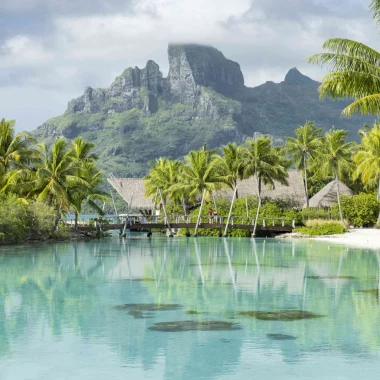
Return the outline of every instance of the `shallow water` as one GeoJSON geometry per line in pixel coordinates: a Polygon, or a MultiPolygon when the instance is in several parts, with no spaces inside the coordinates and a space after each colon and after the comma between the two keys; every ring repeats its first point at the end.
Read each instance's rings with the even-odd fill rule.
{"type": "Polygon", "coordinates": [[[154,237],[150,240],[141,234],[122,240],[115,238],[100,242],[51,244],[0,248],[0,380],[79,379],[83,380],[124,379],[283,379],[378,379],[380,371],[380,309],[379,286],[380,252],[351,249],[322,242],[237,239],[175,238],[154,237]]]}

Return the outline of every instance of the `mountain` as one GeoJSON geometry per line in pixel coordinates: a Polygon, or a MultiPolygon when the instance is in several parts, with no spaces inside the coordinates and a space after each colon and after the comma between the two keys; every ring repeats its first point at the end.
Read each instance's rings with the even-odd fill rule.
{"type": "Polygon", "coordinates": [[[319,83],[302,74],[296,68],[290,69],[282,83],[269,82],[254,88],[246,87],[239,64],[228,59],[219,51],[213,47],[190,44],[173,44],[168,46],[169,72],[167,78],[163,77],[158,65],[153,61],[148,61],[145,68],[128,68],[106,89],[86,88],[82,96],[70,101],[65,114],[50,119],[33,132],[36,137],[49,143],[57,136],[73,139],[80,135],[96,144],[102,169],[120,176],[140,176],[146,173],[148,162],[162,156],[181,158],[192,149],[197,149],[206,143],[208,148],[215,148],[232,141],[242,143],[247,137],[259,133],[270,134],[280,140],[294,133],[294,129],[308,120],[315,120],[318,126],[328,129],[332,126],[349,130],[356,139],[357,130],[365,123],[372,123],[372,118],[355,117],[348,119],[341,118],[340,113],[348,101],[319,101],[318,94],[319,83]]]}

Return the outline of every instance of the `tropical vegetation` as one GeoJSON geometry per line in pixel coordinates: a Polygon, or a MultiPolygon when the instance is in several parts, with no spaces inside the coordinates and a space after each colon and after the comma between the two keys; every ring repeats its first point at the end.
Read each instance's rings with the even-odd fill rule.
{"type": "MultiPolygon", "coordinates": [[[[149,197],[161,190],[169,212],[188,215],[196,226],[190,233],[208,235],[220,235],[224,232],[219,230],[198,231],[200,220],[207,219],[210,208],[216,210],[218,215],[227,217],[227,225],[223,235],[226,236],[231,217],[237,215],[247,218],[241,222],[253,224],[251,233],[255,236],[257,226],[266,218],[294,219],[298,225],[305,224],[308,220],[321,219],[329,219],[340,220],[341,228],[330,228],[335,233],[345,231],[348,226],[372,226],[376,224],[380,209],[379,194],[376,197],[375,188],[379,192],[380,168],[380,129],[377,124],[372,128],[368,127],[359,133],[363,143],[359,144],[347,141],[348,131],[331,129],[324,132],[311,121],[295,130],[296,137],[289,137],[282,146],[275,146],[269,136],[262,136],[255,139],[247,139],[245,143],[239,146],[232,143],[222,147],[219,152],[215,150],[209,150],[204,146],[199,150],[189,152],[182,162],[165,158],[159,158],[145,178],[146,193],[149,197]],[[293,204],[287,204],[283,201],[262,199],[262,187],[274,188],[278,184],[287,185],[288,170],[290,166],[303,172],[305,192],[305,208],[301,211],[293,204]],[[308,183],[319,183],[323,186],[333,180],[335,184],[337,205],[329,209],[308,208],[309,196],[314,194],[316,190],[310,191],[308,183]],[[251,177],[255,178],[254,196],[242,199],[238,197],[240,181],[251,177]],[[359,194],[353,197],[341,196],[340,181],[350,184],[355,183],[359,194]],[[229,189],[232,193],[232,200],[221,199],[220,194],[229,189]],[[214,197],[218,191],[218,200],[214,197]]],[[[231,236],[244,236],[246,232],[228,230],[231,236]]],[[[327,229],[318,226],[320,232],[327,229]]]]}
{"type": "Polygon", "coordinates": [[[99,188],[102,182],[102,174],[96,167],[97,156],[93,152],[94,145],[86,142],[80,137],[70,143],[63,138],[57,138],[51,147],[39,143],[26,132],[16,134],[14,126],[16,122],[3,119],[0,123],[0,202],[2,213],[0,228],[0,242],[13,242],[22,240],[26,238],[32,239],[43,237],[52,236],[57,233],[62,216],[71,212],[75,213],[75,227],[84,203],[102,216],[103,212],[100,206],[108,199],[108,195],[99,188]]]}

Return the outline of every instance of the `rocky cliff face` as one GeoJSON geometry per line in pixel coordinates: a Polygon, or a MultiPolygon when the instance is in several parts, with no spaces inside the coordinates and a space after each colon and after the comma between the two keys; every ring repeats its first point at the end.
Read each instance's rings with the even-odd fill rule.
{"type": "Polygon", "coordinates": [[[199,95],[199,86],[211,88],[221,94],[227,96],[235,92],[237,88],[244,87],[244,78],[238,63],[226,59],[222,53],[216,49],[211,47],[196,45],[169,45],[168,52],[170,69],[168,77],[171,93],[174,99],[177,99],[183,102],[194,103],[199,95]]]}
{"type": "Polygon", "coordinates": [[[161,156],[180,158],[191,149],[197,149],[205,143],[210,149],[232,141],[240,143],[248,136],[252,136],[256,133],[269,133],[281,139],[292,134],[295,128],[307,120],[315,120],[319,126],[329,128],[333,125],[355,132],[363,123],[372,121],[364,118],[340,119],[340,112],[348,102],[319,101],[317,88],[319,83],[303,75],[295,68],[291,69],[281,83],[268,82],[255,88],[246,88],[239,64],[228,59],[215,48],[191,44],[180,45],[176,44],[168,47],[169,75],[164,79],[157,63],[149,60],[144,68],[127,68],[107,89],[86,88],[83,95],[69,102],[67,110],[63,115],[50,119],[34,132],[37,138],[51,142],[57,135],[72,139],[80,135],[96,144],[104,169],[119,175],[140,176],[147,170],[147,162],[161,156]]]}

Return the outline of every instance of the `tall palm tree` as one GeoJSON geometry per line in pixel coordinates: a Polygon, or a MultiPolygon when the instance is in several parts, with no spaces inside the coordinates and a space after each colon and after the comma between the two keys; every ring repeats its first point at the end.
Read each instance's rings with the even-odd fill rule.
{"type": "Polygon", "coordinates": [[[3,118],[0,122],[0,190],[7,186],[10,183],[14,183],[15,177],[19,174],[19,170],[24,169],[27,164],[34,162],[38,159],[39,154],[38,150],[34,148],[35,141],[28,133],[24,132],[16,134],[14,129],[15,121],[13,120],[8,121],[3,118]]]}
{"type": "MultiPolygon", "coordinates": [[[[319,88],[320,98],[329,97],[334,99],[339,98],[352,97],[356,99],[342,111],[342,115],[349,116],[357,112],[364,114],[378,114],[380,111],[380,53],[376,50],[369,47],[361,43],[347,39],[337,38],[327,40],[322,47],[328,52],[314,55],[309,58],[310,63],[322,66],[326,65],[330,67],[331,72],[324,76],[323,82],[319,88]]],[[[370,9],[378,24],[380,23],[380,0],[372,0],[370,9]]]]}
{"type": "Polygon", "coordinates": [[[204,201],[211,196],[213,191],[220,187],[221,180],[218,175],[217,168],[218,161],[215,158],[215,152],[212,150],[206,150],[206,146],[204,146],[199,150],[190,152],[185,158],[185,164],[182,169],[179,183],[172,186],[171,189],[174,193],[180,190],[184,192],[190,201],[196,201],[201,196],[201,202],[194,235],[197,236],[198,229],[204,201]]]}
{"type": "Polygon", "coordinates": [[[280,149],[274,147],[270,139],[266,136],[261,137],[253,140],[251,139],[247,140],[243,153],[245,164],[244,173],[245,177],[255,176],[257,182],[258,204],[253,233],[253,237],[256,234],[257,224],[262,201],[261,194],[263,185],[274,188],[276,180],[282,184],[288,185],[288,173],[286,169],[286,160],[281,153],[280,149]]]}
{"type": "MultiPolygon", "coordinates": [[[[238,146],[234,143],[230,143],[227,145],[222,147],[223,156],[214,156],[218,163],[218,168],[220,179],[224,183],[234,191],[237,187],[237,183],[239,179],[243,179],[244,175],[244,162],[242,154],[242,147],[238,146]]],[[[236,189],[236,198],[238,198],[238,192],[236,189]]]]}
{"type": "MultiPolygon", "coordinates": [[[[377,186],[377,200],[380,201],[380,124],[375,124],[373,128],[368,133],[362,137],[362,143],[359,150],[354,157],[354,161],[357,165],[354,175],[355,178],[361,177],[363,183],[372,188],[377,186]]],[[[380,213],[376,224],[380,225],[380,213]]]]}
{"type": "Polygon", "coordinates": [[[297,170],[303,170],[304,187],[306,204],[309,208],[308,176],[308,162],[310,157],[314,157],[321,142],[322,134],[322,128],[316,128],[314,122],[308,121],[304,126],[300,126],[295,130],[296,138],[290,137],[286,140],[285,150],[291,157],[291,162],[296,166],[297,170]]]}
{"type": "Polygon", "coordinates": [[[71,204],[70,199],[69,189],[76,187],[89,188],[89,183],[78,174],[80,167],[74,157],[72,151],[69,147],[65,139],[57,137],[52,146],[50,151],[45,143],[40,145],[42,156],[42,161],[35,174],[35,178],[30,182],[31,188],[29,196],[35,195],[39,199],[46,202],[50,205],[54,206],[57,212],[56,226],[57,226],[62,212],[68,212],[71,204]]]}
{"type": "Polygon", "coordinates": [[[349,132],[344,130],[337,130],[331,129],[330,131],[326,132],[324,136],[316,157],[313,163],[313,169],[316,173],[315,175],[323,178],[329,176],[333,176],[335,180],[338,205],[341,222],[344,227],[346,227],[344,221],[341,205],[339,186],[339,180],[342,176],[351,174],[353,168],[352,155],[355,144],[352,142],[346,142],[345,140],[349,132]]]}
{"type": "Polygon", "coordinates": [[[84,186],[81,182],[78,186],[77,182],[72,186],[68,188],[68,198],[70,202],[70,206],[74,209],[74,228],[77,229],[79,213],[81,213],[83,204],[86,201],[89,207],[99,215],[104,215],[102,208],[98,206],[97,201],[106,202],[109,198],[108,194],[100,189],[99,186],[103,181],[102,172],[98,170],[92,162],[79,162],[81,168],[76,171],[76,175],[85,180],[88,185],[84,186]]]}
{"type": "Polygon", "coordinates": [[[162,190],[161,191],[165,202],[168,198],[175,200],[180,200],[182,195],[180,189],[173,193],[172,186],[178,183],[182,168],[183,164],[177,160],[173,160],[166,158],[158,158],[149,172],[144,178],[146,193],[147,197],[156,195],[158,190],[162,190]]]}

